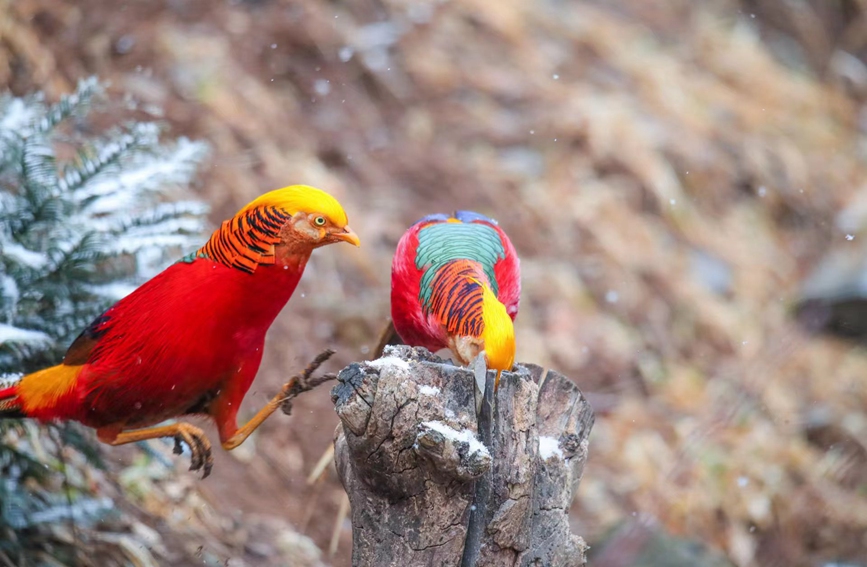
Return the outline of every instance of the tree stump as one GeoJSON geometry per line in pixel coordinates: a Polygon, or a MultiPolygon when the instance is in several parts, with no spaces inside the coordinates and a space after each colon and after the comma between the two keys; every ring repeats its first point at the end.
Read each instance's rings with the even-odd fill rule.
{"type": "Polygon", "coordinates": [[[480,416],[476,416],[474,376],[469,370],[448,364],[422,348],[387,347],[383,356],[375,361],[351,364],[340,372],[331,396],[341,421],[335,435],[335,456],[338,473],[351,501],[354,566],[579,566],[585,564],[585,542],[569,530],[568,509],[586,463],[589,433],[594,421],[594,412],[576,385],[561,374],[530,364],[517,364],[515,372],[503,373],[495,403],[492,399],[494,372],[488,371],[486,393],[480,416]]]}

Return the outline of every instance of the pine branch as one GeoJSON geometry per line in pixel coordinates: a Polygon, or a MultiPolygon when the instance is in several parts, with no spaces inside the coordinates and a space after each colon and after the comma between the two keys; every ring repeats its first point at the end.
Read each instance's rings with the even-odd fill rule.
{"type": "Polygon", "coordinates": [[[79,81],[75,93],[61,97],[60,101],[51,107],[37,123],[35,127],[35,132],[46,134],[52,131],[62,122],[75,115],[82,116],[86,114],[95,95],[100,94],[103,90],[95,76],[79,81]]]}
{"type": "MultiPolygon", "coordinates": [[[[91,180],[100,174],[119,164],[122,158],[126,156],[141,144],[139,138],[133,135],[125,134],[110,142],[99,147],[91,147],[80,150],[74,163],[64,168],[64,172],[59,182],[60,190],[74,192],[82,188],[91,180]]],[[[94,195],[82,201],[82,204],[86,206],[87,202],[98,197],[94,195]]]]}
{"type": "Polygon", "coordinates": [[[33,204],[37,205],[54,196],[52,190],[57,186],[57,179],[55,159],[52,149],[45,139],[40,136],[32,136],[24,139],[21,148],[20,161],[21,181],[22,187],[25,191],[25,195],[33,204]]]}

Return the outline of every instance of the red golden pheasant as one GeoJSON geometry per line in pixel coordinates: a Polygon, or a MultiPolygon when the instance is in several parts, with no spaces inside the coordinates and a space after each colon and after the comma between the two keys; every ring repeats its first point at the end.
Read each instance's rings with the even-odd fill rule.
{"type": "Polygon", "coordinates": [[[166,420],[189,414],[207,414],[216,421],[222,446],[228,451],[240,445],[281,403],[279,394],[242,428],[237,427],[238,409],[260,366],[266,332],[295,289],[313,249],[339,241],[360,245],[339,202],[327,193],[309,186],[297,185],[263,194],[221,225],[203,247],[164,270],[96,318],[70,346],[61,364],[24,376],[16,384],[0,390],[0,417],[30,417],[46,420],[74,420],[96,429],[99,440],[114,446],[153,438],[172,437],[187,444],[192,452],[191,470],[203,469],[203,477],[209,474],[212,464],[210,443],[201,430],[185,422],[154,426],[166,420]]]}
{"type": "Polygon", "coordinates": [[[513,321],[518,312],[520,292],[520,269],[517,254],[509,238],[493,219],[468,211],[457,211],[454,215],[436,214],[424,217],[411,226],[400,240],[393,260],[391,306],[394,330],[407,345],[427,347],[431,352],[447,347],[462,365],[468,366],[483,352],[487,368],[497,369],[495,388],[499,385],[501,371],[511,370],[514,362],[515,348],[513,321]]]}

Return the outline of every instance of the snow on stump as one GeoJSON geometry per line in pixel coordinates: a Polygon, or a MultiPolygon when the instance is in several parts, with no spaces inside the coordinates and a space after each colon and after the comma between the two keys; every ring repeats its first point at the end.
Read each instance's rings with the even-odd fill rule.
{"type": "Polygon", "coordinates": [[[515,372],[503,373],[495,405],[492,401],[494,371],[487,373],[487,396],[477,420],[472,371],[448,364],[422,348],[386,347],[383,357],[374,361],[351,364],[340,372],[331,396],[341,421],[335,435],[335,456],[338,473],[350,499],[353,531],[352,565],[357,566],[584,566],[586,543],[570,531],[567,512],[586,463],[589,433],[594,421],[594,412],[576,385],[561,374],[530,364],[517,364],[515,372]]]}

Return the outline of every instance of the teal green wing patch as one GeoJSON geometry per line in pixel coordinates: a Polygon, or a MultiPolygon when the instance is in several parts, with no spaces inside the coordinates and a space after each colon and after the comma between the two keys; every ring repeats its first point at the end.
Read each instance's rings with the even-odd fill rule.
{"type": "Polygon", "coordinates": [[[421,281],[420,292],[420,300],[425,305],[429,304],[432,292],[431,284],[435,275],[442,266],[453,260],[460,259],[469,259],[480,263],[491,285],[494,295],[499,294],[493,266],[501,259],[505,258],[505,251],[498,232],[489,225],[477,223],[440,222],[422,228],[418,234],[419,243],[416,254],[415,263],[417,268],[424,271],[421,281]]]}
{"type": "Polygon", "coordinates": [[[206,254],[200,250],[189,253],[176,262],[179,263],[191,263],[199,258],[208,258],[207,254],[206,254]]]}

